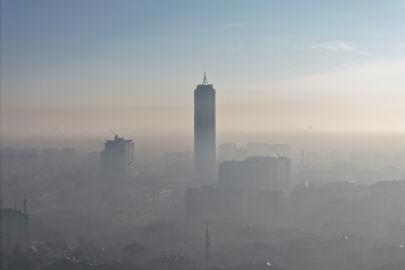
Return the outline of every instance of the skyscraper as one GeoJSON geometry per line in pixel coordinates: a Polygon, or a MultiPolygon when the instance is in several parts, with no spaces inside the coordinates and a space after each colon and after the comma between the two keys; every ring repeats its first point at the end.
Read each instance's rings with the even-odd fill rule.
{"type": "Polygon", "coordinates": [[[216,153],[216,133],[215,92],[212,84],[208,84],[205,73],[204,74],[204,78],[202,84],[198,85],[194,92],[194,173],[195,175],[203,178],[208,181],[213,179],[215,175],[216,153]]]}
{"type": "Polygon", "coordinates": [[[116,134],[113,140],[107,140],[105,144],[105,148],[100,154],[100,159],[101,173],[103,178],[108,179],[118,179],[124,177],[129,177],[134,176],[134,144],[132,140],[124,140],[124,138],[119,138],[116,134]]]}

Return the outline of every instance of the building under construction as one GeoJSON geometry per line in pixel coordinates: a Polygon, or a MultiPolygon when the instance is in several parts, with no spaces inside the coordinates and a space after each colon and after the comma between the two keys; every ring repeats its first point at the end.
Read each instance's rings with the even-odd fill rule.
{"type": "Polygon", "coordinates": [[[100,159],[101,175],[104,179],[111,180],[134,176],[134,144],[132,140],[124,140],[124,138],[119,138],[116,134],[113,140],[108,140],[105,142],[105,146],[104,150],[100,154],[100,159]]]}

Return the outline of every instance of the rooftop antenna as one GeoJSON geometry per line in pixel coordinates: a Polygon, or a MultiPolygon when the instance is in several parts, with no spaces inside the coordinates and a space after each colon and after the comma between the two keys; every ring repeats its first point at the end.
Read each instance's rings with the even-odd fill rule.
{"type": "Polygon", "coordinates": [[[207,79],[206,76],[206,72],[204,72],[204,76],[203,80],[202,85],[208,85],[207,79]]]}

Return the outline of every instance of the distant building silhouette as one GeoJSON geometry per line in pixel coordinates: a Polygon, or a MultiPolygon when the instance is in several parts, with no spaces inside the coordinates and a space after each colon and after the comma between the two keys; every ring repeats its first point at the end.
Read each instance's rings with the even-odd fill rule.
{"type": "Polygon", "coordinates": [[[105,179],[117,179],[125,177],[130,177],[134,176],[134,144],[132,140],[124,140],[124,138],[119,138],[116,134],[113,140],[107,140],[105,143],[105,148],[100,154],[100,164],[102,177],[105,179]]]}
{"type": "Polygon", "coordinates": [[[1,210],[1,246],[2,252],[7,253],[11,253],[13,249],[17,244],[20,250],[25,250],[28,246],[28,217],[26,203],[28,202],[24,199],[24,213],[16,209],[6,208],[1,210]]]}
{"type": "Polygon", "coordinates": [[[204,75],[204,79],[202,84],[198,85],[194,92],[194,174],[205,179],[205,180],[212,181],[215,176],[216,152],[216,127],[215,90],[212,84],[208,84],[205,74],[204,75]]]}
{"type": "Polygon", "coordinates": [[[280,191],[287,195],[290,191],[291,171],[291,159],[284,157],[271,157],[265,156],[263,157],[255,156],[247,158],[243,161],[226,161],[219,164],[219,183],[221,187],[228,188],[238,188],[252,190],[256,191],[261,190],[273,190],[280,191]]]}

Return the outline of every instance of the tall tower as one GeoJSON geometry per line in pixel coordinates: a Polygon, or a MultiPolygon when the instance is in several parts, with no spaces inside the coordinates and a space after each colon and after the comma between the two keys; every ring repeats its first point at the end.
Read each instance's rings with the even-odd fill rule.
{"type": "Polygon", "coordinates": [[[209,252],[209,248],[210,244],[209,239],[208,224],[207,223],[206,239],[205,243],[206,249],[205,255],[207,262],[208,260],[210,255],[209,252]]]}
{"type": "Polygon", "coordinates": [[[212,84],[208,84],[205,73],[204,74],[204,78],[202,84],[198,85],[194,92],[194,175],[200,177],[207,181],[212,181],[215,176],[216,152],[216,131],[215,90],[212,84]]]}

